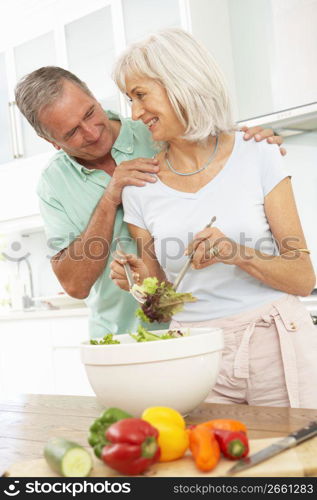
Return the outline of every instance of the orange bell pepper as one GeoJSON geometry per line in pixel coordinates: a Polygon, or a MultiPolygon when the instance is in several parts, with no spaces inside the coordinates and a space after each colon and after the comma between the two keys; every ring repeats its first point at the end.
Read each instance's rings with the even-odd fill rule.
{"type": "Polygon", "coordinates": [[[214,433],[203,424],[199,424],[193,428],[188,429],[189,441],[189,447],[198,469],[205,472],[210,471],[217,465],[220,459],[220,447],[215,437],[214,433]]]}
{"type": "Polygon", "coordinates": [[[247,428],[245,424],[240,421],[236,420],[228,419],[215,419],[208,421],[204,422],[199,425],[204,425],[210,430],[218,430],[237,431],[241,431],[247,433],[247,428]]]}

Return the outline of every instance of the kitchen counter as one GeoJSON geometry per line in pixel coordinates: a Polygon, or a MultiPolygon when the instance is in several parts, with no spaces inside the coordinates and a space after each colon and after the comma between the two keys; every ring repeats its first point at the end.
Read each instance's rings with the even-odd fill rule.
{"type": "MultiPolygon", "coordinates": [[[[0,311],[0,321],[11,321],[20,320],[48,318],[69,317],[73,316],[80,317],[89,317],[89,308],[85,306],[78,306],[76,307],[68,307],[52,309],[34,309],[17,311],[5,310],[0,311]]],[[[308,297],[301,297],[300,299],[311,314],[317,314],[317,295],[312,295],[308,297]]]]}
{"type": "Polygon", "coordinates": [[[311,295],[310,295],[307,297],[300,297],[300,299],[303,303],[303,304],[310,313],[317,313],[317,294],[315,293],[311,295]]]}
{"type": "MultiPolygon", "coordinates": [[[[24,460],[43,458],[43,448],[48,439],[54,436],[63,436],[80,444],[87,447],[87,437],[88,429],[94,419],[101,414],[103,408],[94,397],[47,395],[22,395],[13,400],[0,402],[1,427],[0,432],[0,476],[14,463],[24,460]]],[[[311,421],[317,419],[317,410],[270,407],[254,407],[246,405],[226,405],[203,403],[186,418],[186,424],[193,424],[215,418],[231,418],[241,420],[248,426],[250,438],[268,438],[284,436],[304,426],[311,421]]]]}
{"type": "Polygon", "coordinates": [[[38,309],[15,311],[4,311],[0,312],[0,321],[12,321],[29,319],[46,318],[66,317],[75,316],[89,316],[89,307],[76,307],[74,308],[46,309],[38,309]]]}

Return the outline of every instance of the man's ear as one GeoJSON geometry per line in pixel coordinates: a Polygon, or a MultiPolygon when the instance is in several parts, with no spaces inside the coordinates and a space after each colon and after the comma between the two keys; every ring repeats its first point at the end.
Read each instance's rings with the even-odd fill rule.
{"type": "Polygon", "coordinates": [[[60,150],[61,150],[61,147],[56,144],[56,143],[52,141],[47,141],[50,142],[52,144],[55,149],[60,150]]]}

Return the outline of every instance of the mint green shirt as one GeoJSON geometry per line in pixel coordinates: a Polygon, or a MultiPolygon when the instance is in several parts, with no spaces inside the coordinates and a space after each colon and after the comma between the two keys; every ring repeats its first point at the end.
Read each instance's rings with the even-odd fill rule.
{"type": "MultiPolygon", "coordinates": [[[[40,211],[44,221],[48,244],[55,254],[66,247],[86,229],[92,214],[111,178],[106,172],[96,169],[88,169],[77,162],[63,151],[59,151],[51,160],[42,173],[37,190],[40,201],[40,211]]],[[[102,274],[94,284],[89,295],[85,301],[90,309],[90,334],[91,338],[102,337],[108,333],[118,334],[135,331],[140,321],[134,316],[138,305],[131,295],[117,287],[109,277],[111,256],[102,274]]],[[[110,120],[120,120],[122,125],[119,135],[111,150],[111,154],[117,164],[129,160],[140,157],[152,157],[154,153],[153,145],[150,133],[143,123],[122,117],[110,111],[106,111],[110,120]]],[[[120,205],[117,212],[112,239],[119,237],[127,241],[125,248],[128,253],[137,253],[135,242],[130,237],[127,226],[123,219],[123,210],[120,205]]],[[[155,329],[166,326],[152,324],[149,329],[155,329]]],[[[84,251],[89,252],[89,244],[84,251]]]]}

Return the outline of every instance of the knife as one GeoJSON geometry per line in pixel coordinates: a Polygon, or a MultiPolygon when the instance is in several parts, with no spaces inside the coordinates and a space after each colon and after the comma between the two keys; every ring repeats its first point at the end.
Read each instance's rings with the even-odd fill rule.
{"type": "Polygon", "coordinates": [[[311,438],[317,434],[317,421],[311,421],[307,426],[296,431],[290,434],[276,443],[271,445],[260,451],[242,459],[237,462],[232,468],[227,471],[227,475],[233,475],[247,469],[268,459],[282,452],[283,451],[293,447],[306,440],[311,438]]]}

